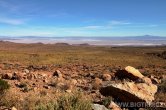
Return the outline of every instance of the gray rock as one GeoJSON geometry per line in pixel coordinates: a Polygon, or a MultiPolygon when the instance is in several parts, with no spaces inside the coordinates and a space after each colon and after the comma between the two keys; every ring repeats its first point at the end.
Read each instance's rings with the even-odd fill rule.
{"type": "Polygon", "coordinates": [[[108,110],[104,105],[94,104],[92,106],[93,110],[108,110]]]}

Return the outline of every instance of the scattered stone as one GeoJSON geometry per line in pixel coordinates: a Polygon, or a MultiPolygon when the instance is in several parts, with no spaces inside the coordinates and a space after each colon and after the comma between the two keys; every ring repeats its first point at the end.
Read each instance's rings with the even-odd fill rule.
{"type": "Polygon", "coordinates": [[[92,106],[93,110],[108,110],[104,105],[94,104],[92,106]]]}
{"type": "Polygon", "coordinates": [[[15,84],[16,86],[20,88],[24,88],[28,86],[27,85],[25,82],[19,82],[15,84]]]}
{"type": "MultiPolygon", "coordinates": [[[[34,75],[35,74],[30,73],[32,74],[28,74],[27,77],[28,80],[32,80],[35,79],[34,75]]],[[[38,77],[36,75],[37,78],[36,79],[38,79],[38,77]]]]}
{"type": "Polygon", "coordinates": [[[95,84],[101,85],[102,84],[102,80],[98,78],[95,78],[95,84]]]}
{"type": "Polygon", "coordinates": [[[47,79],[43,79],[44,84],[45,83],[48,83],[48,80],[47,79]]]}
{"type": "Polygon", "coordinates": [[[6,73],[2,75],[2,79],[10,79],[8,80],[12,79],[13,76],[12,73],[6,73]]]}
{"type": "Polygon", "coordinates": [[[122,110],[117,104],[112,101],[111,102],[108,108],[112,110],[122,110]]]}
{"type": "Polygon", "coordinates": [[[36,88],[35,86],[32,90],[35,92],[39,91],[38,90],[37,86],[36,88]]]}
{"type": "Polygon", "coordinates": [[[93,85],[93,89],[99,89],[102,84],[102,80],[98,78],[95,78],[93,85]]]}
{"type": "Polygon", "coordinates": [[[18,110],[14,107],[12,107],[11,110],[18,110]]]}
{"type": "Polygon", "coordinates": [[[72,91],[69,89],[65,90],[67,93],[71,93],[72,91]]]}
{"type": "Polygon", "coordinates": [[[47,89],[50,89],[50,86],[46,85],[42,86],[47,89]]]}
{"type": "Polygon", "coordinates": [[[70,85],[76,85],[77,84],[77,80],[75,79],[71,79],[70,83],[72,84],[70,85]]]}
{"type": "Polygon", "coordinates": [[[31,72],[27,69],[24,69],[23,72],[27,74],[31,72]]]}
{"type": "MultiPolygon", "coordinates": [[[[156,77],[152,76],[148,78],[143,75],[136,69],[130,66],[128,66],[124,69],[118,68],[117,67],[111,70],[110,71],[109,66],[102,66],[104,67],[98,66],[94,67],[89,66],[85,67],[78,65],[78,67],[73,67],[73,64],[72,67],[62,67],[52,66],[48,73],[48,71],[38,70],[32,71],[31,69],[31,73],[28,69],[22,70],[14,70],[19,72],[18,73],[16,72],[12,74],[11,74],[9,69],[8,72],[10,72],[6,74],[2,74],[4,70],[1,71],[2,78],[11,79],[17,79],[15,80],[8,80],[12,87],[20,87],[15,89],[20,91],[20,90],[24,92],[30,92],[28,91],[32,90],[32,93],[37,93],[44,90],[48,93],[53,93],[56,89],[56,92],[61,92],[72,93],[76,89],[85,93],[92,97],[93,102],[98,104],[93,104],[93,106],[94,110],[106,110],[110,109],[115,110],[121,110],[120,105],[118,106],[118,102],[144,102],[148,104],[150,104],[154,99],[154,95],[157,91],[157,86],[153,84],[157,84],[160,82],[157,78],[159,77],[156,77]],[[117,103],[111,102],[111,99],[106,105],[102,103],[103,105],[98,105],[105,96],[111,96],[117,103]],[[63,70],[63,75],[61,71],[57,70],[53,73],[52,72],[55,68],[59,68],[61,70],[63,70]],[[22,84],[19,82],[23,82],[21,81],[27,81],[29,85],[22,84]],[[18,81],[19,77],[23,77],[24,80],[18,81]],[[118,71],[117,74],[119,71],[118,77],[116,77],[116,71],[118,71]],[[105,86],[104,83],[108,83],[105,86]],[[118,80],[120,79],[118,78],[122,79],[124,80],[118,80]],[[111,73],[115,73],[114,75],[111,73]]],[[[162,80],[163,76],[159,78],[162,80]]],[[[146,72],[150,73],[150,70],[146,72]]]]}
{"type": "Polygon", "coordinates": [[[111,79],[111,75],[109,74],[103,74],[102,77],[103,80],[106,81],[110,81],[111,79]]]}
{"type": "Polygon", "coordinates": [[[90,77],[91,79],[95,79],[95,74],[93,73],[88,73],[87,72],[86,77],[90,77]]]}
{"type": "Polygon", "coordinates": [[[150,78],[153,84],[160,84],[161,82],[162,81],[158,79],[153,76],[150,77],[150,78]]]}
{"type": "Polygon", "coordinates": [[[62,73],[58,70],[56,70],[53,74],[53,76],[55,76],[59,78],[63,78],[62,73]]]}
{"type": "Polygon", "coordinates": [[[20,73],[14,72],[12,76],[12,79],[15,80],[21,80],[23,77],[20,73]]]}
{"type": "Polygon", "coordinates": [[[47,74],[42,73],[41,75],[43,78],[47,77],[47,74]]]}

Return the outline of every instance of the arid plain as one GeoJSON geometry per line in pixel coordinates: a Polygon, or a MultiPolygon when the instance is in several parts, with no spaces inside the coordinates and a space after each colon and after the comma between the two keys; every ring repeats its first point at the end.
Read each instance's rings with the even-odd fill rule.
{"type": "MultiPolygon", "coordinates": [[[[0,43],[0,76],[1,80],[0,87],[2,91],[0,102],[0,108],[5,110],[12,108],[12,110],[18,109],[19,110],[90,110],[95,109],[96,105],[99,108],[104,105],[105,109],[103,110],[110,109],[119,110],[124,107],[119,107],[113,102],[125,102],[124,97],[119,93],[119,89],[123,91],[123,95],[128,95],[128,99],[127,102],[137,102],[141,101],[146,103],[150,102],[153,103],[157,102],[166,103],[166,46],[140,47],[123,47],[101,46],[91,46],[86,44],[76,45],[70,45],[65,43],[49,44],[36,43],[32,44],[15,43],[2,41],[0,43]],[[135,88],[141,87],[144,92],[141,92],[139,90],[125,87],[131,82],[135,88]],[[144,87],[150,88],[157,87],[157,91],[153,90],[154,94],[150,94],[144,87]],[[122,86],[127,88],[120,88],[118,84],[122,84],[122,86]],[[125,93],[126,89],[134,91],[125,93]],[[135,76],[135,72],[130,71],[130,69],[137,71],[135,76]],[[136,94],[140,92],[142,96],[142,97],[136,94]],[[108,92],[108,91],[117,91],[114,93],[108,92]],[[105,86],[110,84],[113,86],[105,86]],[[105,93],[106,90],[109,94],[105,93]],[[137,97],[134,99],[131,97],[137,97]]],[[[160,106],[158,109],[164,109],[164,106],[160,106]]],[[[134,108],[145,108],[143,106],[134,108]]],[[[157,108],[155,105],[152,109],[157,108]]],[[[124,108],[128,109],[130,108],[126,107],[124,108]]]]}

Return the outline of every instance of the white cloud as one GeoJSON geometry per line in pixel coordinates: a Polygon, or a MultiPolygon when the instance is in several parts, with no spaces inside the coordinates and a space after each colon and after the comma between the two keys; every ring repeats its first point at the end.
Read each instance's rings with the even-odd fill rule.
{"type": "Polygon", "coordinates": [[[125,25],[129,25],[133,23],[123,21],[113,20],[111,21],[109,21],[105,23],[102,24],[104,25],[90,25],[82,27],[79,28],[82,29],[87,29],[96,30],[101,29],[99,30],[103,29],[101,30],[111,29],[118,26],[125,25]]]}
{"type": "Polygon", "coordinates": [[[150,27],[157,27],[159,25],[153,24],[151,25],[148,26],[150,27]]]}
{"type": "Polygon", "coordinates": [[[108,23],[111,25],[127,25],[132,24],[130,22],[120,21],[117,20],[113,20],[108,23]]]}
{"type": "Polygon", "coordinates": [[[20,25],[25,23],[25,21],[21,19],[17,19],[5,18],[0,18],[0,23],[14,25],[20,25]]]}
{"type": "Polygon", "coordinates": [[[92,25],[90,26],[86,26],[82,28],[89,29],[98,29],[103,28],[103,26],[92,25]]]}

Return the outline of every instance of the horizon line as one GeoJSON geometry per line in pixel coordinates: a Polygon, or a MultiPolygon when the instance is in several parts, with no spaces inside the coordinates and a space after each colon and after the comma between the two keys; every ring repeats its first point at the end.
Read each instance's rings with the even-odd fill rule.
{"type": "Polygon", "coordinates": [[[144,37],[142,36],[149,37],[166,37],[166,34],[165,36],[157,35],[150,35],[146,34],[148,35],[131,35],[125,36],[127,35],[121,36],[75,36],[77,35],[73,36],[47,36],[33,35],[29,35],[25,36],[27,35],[20,36],[16,36],[4,35],[0,35],[0,37],[47,37],[51,38],[55,37],[59,38],[57,37],[144,37]]]}

